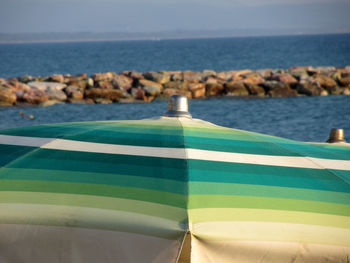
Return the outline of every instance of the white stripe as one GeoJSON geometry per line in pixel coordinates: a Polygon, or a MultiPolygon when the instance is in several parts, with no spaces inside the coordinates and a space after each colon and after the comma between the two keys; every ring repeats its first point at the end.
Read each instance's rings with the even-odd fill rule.
{"type": "Polygon", "coordinates": [[[51,141],[55,140],[55,138],[44,138],[32,137],[16,136],[4,135],[0,135],[0,144],[14,145],[21,146],[26,146],[39,147],[48,143],[51,141]]]}
{"type": "Polygon", "coordinates": [[[110,144],[98,143],[85,142],[68,140],[61,139],[57,139],[47,144],[40,147],[42,148],[49,149],[53,149],[75,151],[88,152],[101,153],[112,154],[131,155],[153,157],[175,158],[178,159],[186,159],[185,148],[175,148],[153,147],[135,146],[110,144]]]}
{"type": "MultiPolygon", "coordinates": [[[[11,140],[7,139],[7,144],[17,145],[36,146],[46,149],[52,149],[74,151],[99,153],[129,155],[153,157],[183,159],[188,159],[212,161],[232,163],[239,163],[265,165],[275,166],[320,169],[350,170],[350,160],[341,160],[296,156],[285,156],[263,155],[240,153],[223,152],[188,148],[175,148],[153,147],[121,145],[98,143],[87,142],[59,139],[39,138],[15,136],[6,136],[11,138],[11,140]],[[43,143],[48,142],[47,145],[43,143]]],[[[4,135],[0,135],[0,143],[2,143],[1,138],[5,138],[4,135]]],[[[2,140],[6,143],[6,138],[2,140]]]]}

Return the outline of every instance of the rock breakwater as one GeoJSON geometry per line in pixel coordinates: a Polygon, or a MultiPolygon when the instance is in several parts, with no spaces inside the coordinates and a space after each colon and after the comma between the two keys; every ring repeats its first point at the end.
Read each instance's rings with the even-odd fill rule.
{"type": "Polygon", "coordinates": [[[99,103],[148,102],[158,99],[166,99],[170,96],[176,94],[184,95],[191,99],[204,98],[216,96],[259,97],[282,97],[305,96],[350,95],[350,66],[342,68],[331,67],[309,67],[295,67],[288,69],[277,69],[245,70],[218,72],[211,70],[205,70],[200,72],[186,71],[172,71],[148,72],[142,73],[134,71],[125,71],[118,74],[113,72],[101,73],[96,73],[91,76],[83,74],[73,76],[60,74],[49,76],[24,76],[6,79],[0,78],[0,106],[33,105],[48,106],[57,103],[71,103],[92,104],[99,103]]]}

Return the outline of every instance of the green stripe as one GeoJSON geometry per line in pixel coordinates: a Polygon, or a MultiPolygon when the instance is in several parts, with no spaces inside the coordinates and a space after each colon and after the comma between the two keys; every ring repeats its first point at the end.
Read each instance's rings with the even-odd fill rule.
{"type": "Polygon", "coordinates": [[[232,184],[225,183],[205,182],[189,182],[189,191],[190,195],[221,195],[250,196],[263,197],[278,198],[315,201],[344,204],[350,205],[350,193],[345,193],[316,190],[303,189],[283,187],[264,186],[258,185],[232,184]]]}
{"type": "Polygon", "coordinates": [[[186,208],[186,196],[178,194],[171,193],[153,190],[144,189],[127,187],[104,185],[77,183],[54,182],[44,181],[8,180],[1,180],[0,191],[13,191],[36,192],[44,192],[89,195],[121,198],[151,202],[182,208],[186,208]]]}
{"type": "Polygon", "coordinates": [[[34,180],[55,181],[62,182],[85,183],[100,184],[121,186],[141,188],[179,194],[186,194],[187,190],[186,182],[177,181],[151,177],[136,176],[131,176],[114,173],[100,173],[84,172],[70,171],[54,170],[15,168],[2,168],[0,171],[0,179],[13,180],[34,180]]]}
{"type": "Polygon", "coordinates": [[[182,222],[186,220],[187,214],[186,209],[165,205],[142,201],[119,198],[75,194],[57,193],[31,192],[7,191],[0,191],[0,203],[30,204],[53,205],[62,206],[83,207],[122,211],[137,213],[182,222]]]}
{"type": "Polygon", "coordinates": [[[256,197],[248,196],[241,196],[209,195],[190,195],[189,200],[188,209],[203,208],[246,208],[269,209],[275,210],[298,211],[315,213],[330,214],[345,216],[350,216],[350,205],[323,202],[300,200],[295,200],[279,198],[256,197]]]}

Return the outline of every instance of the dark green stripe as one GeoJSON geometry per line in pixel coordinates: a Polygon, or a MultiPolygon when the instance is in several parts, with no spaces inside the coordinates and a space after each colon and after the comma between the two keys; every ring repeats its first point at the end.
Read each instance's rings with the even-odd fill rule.
{"type": "Polygon", "coordinates": [[[115,173],[127,175],[151,177],[175,180],[180,181],[187,181],[186,173],[187,168],[186,164],[186,160],[180,159],[175,159],[148,157],[111,154],[93,153],[45,149],[41,149],[23,159],[20,159],[12,163],[8,168],[19,168],[57,170],[63,170],[98,173],[115,173]]]}
{"type": "Polygon", "coordinates": [[[20,157],[38,148],[35,147],[21,146],[10,145],[0,144],[0,168],[6,165],[20,157]]]}
{"type": "Polygon", "coordinates": [[[137,133],[131,133],[121,132],[117,129],[114,131],[95,130],[72,136],[66,136],[65,139],[90,142],[105,143],[109,144],[132,145],[139,146],[162,147],[183,148],[184,144],[183,141],[183,137],[180,135],[163,135],[161,130],[159,130],[159,134],[155,135],[150,134],[146,134],[141,130],[137,133]]]}

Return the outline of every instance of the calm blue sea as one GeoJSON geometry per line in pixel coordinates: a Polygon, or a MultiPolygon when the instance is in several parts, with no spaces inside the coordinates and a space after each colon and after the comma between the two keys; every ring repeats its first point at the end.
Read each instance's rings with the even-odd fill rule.
{"type": "Polygon", "coordinates": [[[218,71],[237,69],[286,68],[299,65],[325,66],[330,65],[341,67],[350,64],[350,34],[338,34],[333,35],[291,36],[200,39],[167,40],[153,41],[88,42],[70,43],[5,44],[0,44],[0,77],[14,77],[27,74],[44,76],[56,73],[71,73],[69,74],[104,72],[110,71],[117,72],[133,69],[142,72],[164,70],[196,70],[212,69],[218,71]]]}
{"type": "MultiPolygon", "coordinates": [[[[344,128],[347,142],[350,142],[350,96],[329,96],[325,97],[272,98],[260,99],[217,98],[202,100],[190,100],[190,111],[193,116],[223,126],[257,132],[303,141],[325,142],[328,137],[330,128],[344,128]]],[[[28,107],[24,108],[6,107],[0,108],[0,129],[38,124],[78,121],[107,120],[140,119],[161,116],[167,109],[167,101],[156,101],[151,103],[92,105],[79,105],[67,104],[48,107],[28,107]],[[32,120],[20,116],[20,110],[28,115],[33,114],[36,118],[32,120]]]]}
{"type": "MultiPolygon", "coordinates": [[[[164,70],[197,70],[212,69],[217,71],[234,69],[287,68],[298,65],[326,66],[331,65],[339,67],[350,65],[350,34],[337,35],[229,38],[147,41],[93,42],[70,43],[6,44],[0,44],[0,77],[14,77],[27,74],[44,76],[56,73],[71,73],[69,74],[104,72],[110,71],[119,72],[132,69],[142,72],[164,70]]],[[[194,117],[228,127],[254,131],[304,141],[326,141],[330,128],[344,128],[347,141],[350,141],[350,96],[329,96],[323,97],[275,98],[263,99],[233,99],[228,98],[200,100],[192,100],[189,106],[194,117]]],[[[20,108],[0,107],[0,129],[36,124],[75,121],[126,119],[140,119],[163,115],[167,108],[167,102],[161,101],[143,104],[81,105],[55,105],[47,108],[33,107],[20,108]],[[19,111],[36,116],[34,120],[22,118],[19,111]]]]}

